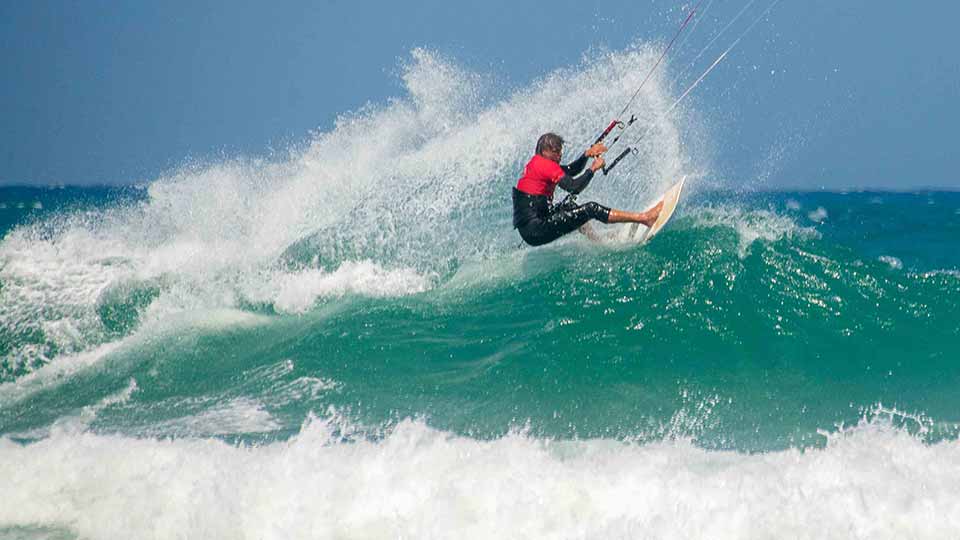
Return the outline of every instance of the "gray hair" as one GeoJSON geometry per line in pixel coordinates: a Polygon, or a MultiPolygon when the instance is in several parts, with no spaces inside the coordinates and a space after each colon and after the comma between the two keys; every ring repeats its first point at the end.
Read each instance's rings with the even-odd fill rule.
{"type": "Polygon", "coordinates": [[[545,133],[538,139],[536,147],[536,154],[539,155],[545,150],[550,150],[558,152],[561,151],[564,141],[560,136],[554,133],[545,133]]]}

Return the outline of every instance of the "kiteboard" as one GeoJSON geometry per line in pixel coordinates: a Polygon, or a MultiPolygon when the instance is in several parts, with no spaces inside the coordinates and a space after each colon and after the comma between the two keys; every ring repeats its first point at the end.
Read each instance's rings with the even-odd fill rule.
{"type": "Polygon", "coordinates": [[[642,233],[638,235],[638,231],[640,224],[636,223],[632,224],[627,238],[638,243],[646,243],[659,232],[670,219],[674,212],[678,204],[686,177],[684,176],[675,184],[669,188],[661,198],[663,206],[658,217],[653,224],[642,233]]]}

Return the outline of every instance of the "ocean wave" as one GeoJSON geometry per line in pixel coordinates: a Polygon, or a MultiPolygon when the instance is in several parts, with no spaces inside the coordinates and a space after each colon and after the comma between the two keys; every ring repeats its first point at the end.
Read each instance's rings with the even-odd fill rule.
{"type": "Polygon", "coordinates": [[[80,375],[91,373],[110,361],[146,355],[151,348],[169,346],[173,342],[182,341],[182,336],[189,336],[191,340],[205,334],[213,334],[228,329],[249,329],[264,323],[268,318],[244,311],[221,309],[217,310],[197,311],[165,317],[147,331],[142,332],[100,345],[83,352],[59,357],[11,380],[0,383],[0,406],[8,411],[11,406],[28,399],[36,393],[50,391],[70,382],[80,375]]]}
{"type": "Polygon", "coordinates": [[[294,439],[260,446],[235,446],[216,439],[154,439],[64,432],[26,446],[0,438],[0,499],[0,527],[55,527],[87,538],[118,538],[150,531],[151,537],[280,538],[311,536],[355,538],[389,536],[483,538],[498,537],[711,538],[780,537],[803,538],[947,538],[960,529],[957,501],[960,496],[960,445],[954,440],[929,445],[879,419],[825,434],[824,447],[751,454],[703,450],[681,439],[636,445],[605,439],[570,441],[539,439],[519,431],[491,440],[476,440],[433,429],[419,421],[405,420],[376,438],[344,439],[350,427],[333,420],[313,420],[294,439]]]}
{"type": "Polygon", "coordinates": [[[709,205],[686,209],[686,214],[692,217],[694,228],[713,228],[720,227],[734,230],[737,235],[740,255],[745,256],[753,243],[757,241],[774,242],[784,238],[816,239],[821,235],[813,228],[801,226],[788,215],[779,214],[774,211],[740,206],[731,204],[709,205]]]}

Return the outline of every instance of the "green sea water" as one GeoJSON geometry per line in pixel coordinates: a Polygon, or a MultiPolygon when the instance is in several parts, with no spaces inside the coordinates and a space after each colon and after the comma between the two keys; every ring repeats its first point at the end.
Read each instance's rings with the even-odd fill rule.
{"type": "MultiPolygon", "coordinates": [[[[705,448],[757,451],[824,443],[817,430],[847,424],[883,410],[902,411],[902,421],[932,440],[956,436],[960,346],[958,254],[945,250],[960,228],[960,196],[952,193],[769,193],[732,200],[729,194],[713,192],[695,200],[659,239],[647,246],[601,246],[575,240],[545,249],[510,249],[492,261],[474,261],[427,281],[347,263],[332,273],[298,274],[315,282],[297,286],[295,307],[237,294],[232,306],[179,312],[144,325],[152,304],[173,288],[170,277],[107,283],[92,306],[88,348],[109,347],[96,362],[45,378],[44,373],[78,361],[60,359],[55,324],[32,324],[26,317],[44,312],[41,306],[10,306],[4,317],[4,434],[28,434],[137,383],[129,398],[98,413],[91,426],[99,431],[164,435],[191,434],[191,425],[178,423],[186,411],[201,415],[235,403],[253,404],[269,421],[217,431],[246,440],[270,440],[295,434],[309,412],[342,411],[361,424],[380,428],[405,418],[419,418],[437,429],[491,439],[520,427],[538,436],[655,440],[671,435],[690,436],[705,448]],[[374,282],[367,294],[336,285],[336,279],[374,282]],[[310,286],[335,292],[312,296],[310,286]],[[400,291],[376,292],[376,283],[400,291]]],[[[21,191],[34,223],[44,224],[44,212],[30,203],[111,205],[136,198],[136,192],[94,191],[21,191]]],[[[8,302],[16,302],[15,285],[7,270],[4,288],[8,302]]]]}

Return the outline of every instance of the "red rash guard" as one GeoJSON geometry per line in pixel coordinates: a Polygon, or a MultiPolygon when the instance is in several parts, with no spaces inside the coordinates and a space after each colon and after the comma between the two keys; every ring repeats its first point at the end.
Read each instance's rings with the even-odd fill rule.
{"type": "Polygon", "coordinates": [[[530,161],[526,165],[523,176],[520,178],[516,187],[519,191],[531,195],[542,195],[552,199],[556,187],[562,177],[566,174],[559,164],[540,155],[534,155],[530,161]]]}

